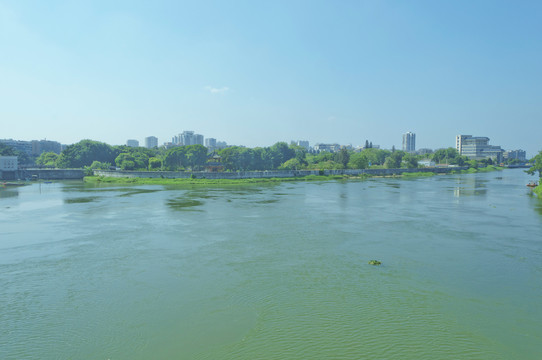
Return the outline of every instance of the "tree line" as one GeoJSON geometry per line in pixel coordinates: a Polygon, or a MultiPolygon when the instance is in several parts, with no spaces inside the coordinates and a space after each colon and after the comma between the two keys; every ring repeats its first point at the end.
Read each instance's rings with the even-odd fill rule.
{"type": "MultiPolygon", "coordinates": [[[[232,146],[209,154],[207,148],[201,145],[180,146],[168,149],[162,148],[151,149],[140,147],[112,146],[105,143],[91,140],[83,140],[65,148],[60,155],[50,152],[41,154],[34,162],[40,166],[60,168],[85,168],[91,170],[100,169],[105,170],[119,168],[123,170],[176,171],[182,170],[193,171],[203,171],[208,163],[216,161],[217,156],[225,171],[292,170],[321,170],[383,168],[419,168],[419,160],[431,160],[438,164],[444,164],[475,167],[490,165],[494,162],[490,159],[475,161],[459,154],[455,148],[440,149],[430,154],[416,155],[393,149],[386,150],[368,147],[360,151],[355,151],[344,148],[337,152],[310,153],[305,148],[283,142],[279,142],[269,147],[248,148],[239,146],[232,146]]],[[[21,155],[6,145],[0,144],[0,155],[21,155]]]]}

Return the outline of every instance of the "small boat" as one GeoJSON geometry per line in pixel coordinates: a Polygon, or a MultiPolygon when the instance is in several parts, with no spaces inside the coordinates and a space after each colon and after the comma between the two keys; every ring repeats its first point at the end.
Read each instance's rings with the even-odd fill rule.
{"type": "Polygon", "coordinates": [[[26,183],[12,182],[3,182],[2,184],[4,187],[9,186],[23,186],[27,185],[26,183]]]}
{"type": "Polygon", "coordinates": [[[525,186],[532,188],[539,186],[537,185],[539,184],[533,181],[532,181],[530,182],[525,186]]]}

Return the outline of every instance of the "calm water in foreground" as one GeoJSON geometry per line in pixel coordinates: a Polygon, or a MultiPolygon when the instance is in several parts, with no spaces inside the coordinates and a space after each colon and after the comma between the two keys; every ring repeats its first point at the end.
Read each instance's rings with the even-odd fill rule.
{"type": "Polygon", "coordinates": [[[291,183],[246,186],[174,188],[158,186],[96,187],[77,182],[40,184],[0,191],[0,359],[541,359],[542,348],[542,201],[530,195],[525,185],[531,178],[518,169],[481,174],[440,176],[412,179],[372,179],[368,181],[291,183]],[[367,265],[372,258],[382,261],[382,266],[367,265]]]}

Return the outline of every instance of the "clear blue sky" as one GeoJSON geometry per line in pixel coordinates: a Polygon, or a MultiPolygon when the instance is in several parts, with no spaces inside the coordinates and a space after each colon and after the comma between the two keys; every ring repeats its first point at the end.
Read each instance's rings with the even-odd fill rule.
{"type": "Polygon", "coordinates": [[[385,148],[400,147],[403,132],[411,131],[417,134],[417,148],[453,147],[457,133],[491,137],[490,143],[508,149],[523,148],[531,156],[542,150],[542,1],[292,1],[54,1],[0,0],[0,137],[27,140],[46,138],[68,144],[87,138],[117,145],[154,134],[161,143],[186,130],[249,147],[271,145],[277,141],[303,140],[359,145],[367,139],[385,148]]]}

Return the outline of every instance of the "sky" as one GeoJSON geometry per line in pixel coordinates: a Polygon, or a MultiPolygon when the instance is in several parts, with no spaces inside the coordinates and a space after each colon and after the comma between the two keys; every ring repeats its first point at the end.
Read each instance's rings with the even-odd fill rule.
{"type": "Polygon", "coordinates": [[[232,144],[251,147],[269,146],[278,141],[307,140],[312,144],[327,143],[362,145],[368,140],[382,148],[402,147],[402,134],[409,131],[416,133],[416,149],[454,147],[456,135],[488,136],[491,143],[507,150],[524,149],[530,157],[542,150],[542,1],[462,1],[362,1],[293,1],[203,1],[122,1],[0,0],[0,137],[21,140],[55,140],[67,145],[87,138],[113,145],[124,144],[128,138],[143,142],[146,136],[156,136],[160,144],[187,129],[232,144]]]}

